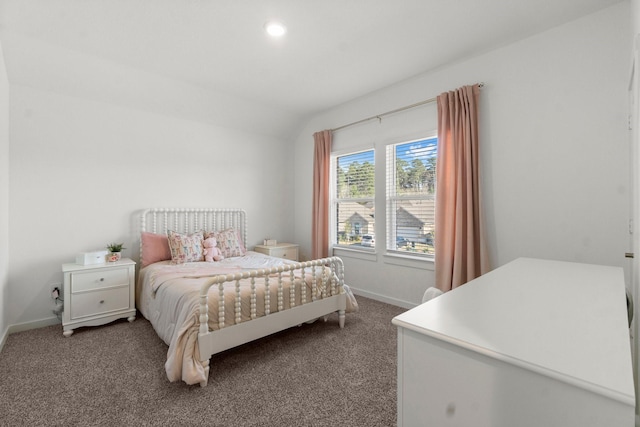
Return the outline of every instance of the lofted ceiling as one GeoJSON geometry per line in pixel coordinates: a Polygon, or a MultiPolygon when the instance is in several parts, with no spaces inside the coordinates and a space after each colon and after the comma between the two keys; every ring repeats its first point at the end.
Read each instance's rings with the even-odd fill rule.
{"type": "Polygon", "coordinates": [[[182,104],[172,107],[181,115],[231,115],[230,109],[264,117],[255,130],[284,136],[295,121],[376,90],[444,65],[521,39],[620,2],[614,0],[223,0],[0,0],[0,36],[10,83],[102,99],[109,102],[131,104],[147,99],[150,106],[166,103],[182,104]],[[267,38],[263,26],[270,19],[282,20],[289,29],[285,37],[278,39],[267,38]],[[212,107],[207,98],[217,98],[219,105],[212,107]],[[270,123],[279,123],[279,128],[268,129],[270,123]]]}

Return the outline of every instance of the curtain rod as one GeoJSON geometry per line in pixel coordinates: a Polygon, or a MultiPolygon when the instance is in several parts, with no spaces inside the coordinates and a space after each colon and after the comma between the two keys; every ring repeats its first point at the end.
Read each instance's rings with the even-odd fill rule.
{"type": "MultiPolygon", "coordinates": [[[[330,129],[333,132],[340,130],[362,123],[372,120],[377,119],[381,121],[382,117],[393,114],[410,109],[437,101],[437,96],[429,99],[422,101],[406,106],[373,116],[340,126],[336,128],[330,129]]],[[[477,84],[481,89],[484,85],[483,82],[477,84]]]]}

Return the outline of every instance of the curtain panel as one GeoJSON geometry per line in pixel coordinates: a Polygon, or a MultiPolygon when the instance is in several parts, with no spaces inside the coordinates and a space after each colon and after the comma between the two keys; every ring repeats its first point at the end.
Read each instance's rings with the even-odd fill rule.
{"type": "Polygon", "coordinates": [[[328,257],[329,253],[329,212],[330,208],[329,204],[330,186],[330,162],[332,138],[332,132],[328,130],[318,132],[314,133],[313,191],[312,216],[312,258],[315,259],[328,257]]]}
{"type": "Polygon", "coordinates": [[[435,263],[436,287],[445,292],[463,284],[489,271],[490,265],[486,244],[484,222],[480,195],[478,109],[480,88],[478,84],[443,93],[437,97],[438,117],[438,152],[436,172],[437,189],[436,194],[436,252],[435,263]]]}

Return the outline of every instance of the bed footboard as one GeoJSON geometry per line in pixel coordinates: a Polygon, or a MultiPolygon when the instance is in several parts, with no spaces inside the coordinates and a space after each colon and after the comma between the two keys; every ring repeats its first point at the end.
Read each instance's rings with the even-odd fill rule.
{"type": "MultiPolygon", "coordinates": [[[[262,269],[227,275],[216,276],[200,287],[200,311],[198,340],[201,364],[205,367],[206,379],[209,373],[209,360],[212,355],[248,342],[327,315],[334,312],[339,312],[339,327],[344,328],[347,298],[344,288],[344,269],[342,260],[338,256],[311,261],[295,263],[268,269],[262,269]],[[286,308],[284,301],[284,281],[289,278],[293,284],[295,270],[299,270],[304,278],[306,272],[311,273],[311,291],[309,296],[306,285],[300,286],[300,295],[296,296],[295,286],[289,287],[289,302],[286,308]],[[217,287],[219,295],[218,324],[219,330],[209,331],[209,314],[208,295],[211,287],[217,287]],[[250,306],[251,320],[242,322],[242,305],[240,287],[240,280],[251,279],[250,306]],[[235,285],[234,319],[225,319],[224,299],[225,283],[228,291],[230,282],[235,285]],[[277,311],[270,311],[271,301],[270,286],[276,288],[277,302],[277,311]],[[255,284],[257,278],[264,279],[265,292],[259,293],[255,284]],[[261,302],[265,312],[263,316],[257,315],[258,298],[264,298],[261,302]]],[[[200,384],[203,388],[207,384],[206,380],[200,384]]]]}

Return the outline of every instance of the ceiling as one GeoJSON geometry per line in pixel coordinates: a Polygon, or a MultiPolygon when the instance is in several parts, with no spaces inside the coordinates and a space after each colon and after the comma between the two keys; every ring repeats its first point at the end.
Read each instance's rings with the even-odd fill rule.
{"type": "Polygon", "coordinates": [[[291,119],[299,119],[449,63],[510,43],[620,2],[613,0],[248,0],[0,0],[0,33],[10,84],[73,90],[82,88],[93,96],[99,96],[97,86],[103,84],[106,98],[120,80],[133,79],[125,85],[129,91],[152,92],[154,86],[166,86],[166,81],[179,82],[182,88],[218,96],[232,106],[252,105],[262,111],[276,112],[291,119]],[[275,40],[266,36],[263,26],[270,19],[282,20],[289,30],[285,37],[275,40]],[[106,73],[92,83],[87,75],[106,73]],[[111,83],[104,83],[108,71],[111,83]]]}

